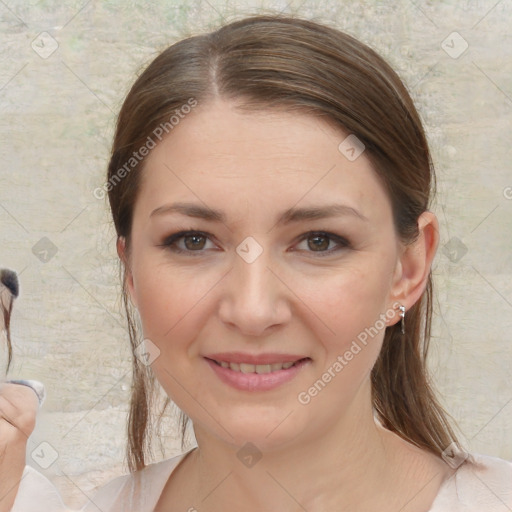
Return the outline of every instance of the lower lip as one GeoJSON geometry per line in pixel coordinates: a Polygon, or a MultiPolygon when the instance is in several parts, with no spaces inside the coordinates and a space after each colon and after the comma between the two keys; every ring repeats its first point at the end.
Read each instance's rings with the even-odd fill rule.
{"type": "Polygon", "coordinates": [[[206,361],[218,377],[225,383],[236,389],[246,391],[265,391],[274,389],[291,380],[301,371],[303,367],[312,361],[309,359],[305,359],[287,369],[284,369],[264,374],[238,372],[221,366],[212,360],[205,358],[206,361]]]}

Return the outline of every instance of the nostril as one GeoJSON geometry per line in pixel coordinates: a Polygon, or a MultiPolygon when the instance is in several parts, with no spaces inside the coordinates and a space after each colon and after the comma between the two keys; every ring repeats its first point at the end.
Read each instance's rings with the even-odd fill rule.
{"type": "Polygon", "coordinates": [[[11,294],[16,298],[19,294],[19,283],[17,275],[14,271],[4,269],[0,271],[0,280],[3,285],[10,290],[11,294]]]}

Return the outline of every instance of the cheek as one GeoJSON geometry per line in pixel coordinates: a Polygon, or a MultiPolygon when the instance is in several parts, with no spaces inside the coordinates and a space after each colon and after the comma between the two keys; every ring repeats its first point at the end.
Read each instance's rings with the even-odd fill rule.
{"type": "Polygon", "coordinates": [[[213,288],[218,277],[203,273],[191,267],[177,270],[170,268],[168,264],[163,264],[154,260],[144,262],[134,267],[134,284],[138,307],[142,323],[144,337],[149,338],[163,351],[174,350],[189,340],[193,333],[199,329],[199,318],[204,316],[204,310],[209,291],[213,288]]]}
{"type": "Polygon", "coordinates": [[[160,270],[153,265],[152,270],[138,275],[144,279],[139,281],[137,292],[140,314],[144,336],[157,346],[159,351],[158,355],[151,365],[152,372],[169,398],[195,422],[208,424],[210,419],[201,405],[205,402],[208,411],[212,407],[208,389],[202,380],[202,375],[198,368],[198,363],[203,365],[198,358],[201,351],[201,343],[208,338],[205,325],[215,312],[212,298],[215,285],[218,280],[206,273],[188,271],[176,272],[164,267],[160,270]]]}
{"type": "Polygon", "coordinates": [[[304,297],[307,297],[306,301],[330,329],[334,343],[338,340],[343,339],[347,340],[347,335],[353,336],[376,323],[385,310],[391,285],[389,265],[373,261],[369,263],[345,268],[336,273],[332,274],[321,281],[316,282],[314,287],[309,283],[304,283],[304,297]]]}
{"type": "MultiPolygon", "coordinates": [[[[324,382],[334,383],[330,387],[337,398],[353,395],[354,391],[369,374],[379,354],[387,324],[386,319],[386,306],[391,283],[389,269],[392,263],[382,258],[380,262],[373,257],[371,261],[346,268],[313,288],[308,289],[307,295],[308,306],[317,313],[320,321],[328,327],[327,333],[317,338],[322,342],[323,350],[317,370],[318,376],[324,382]]],[[[324,400],[329,398],[330,393],[324,393],[324,400]]]]}
{"type": "Polygon", "coordinates": [[[320,341],[323,349],[315,366],[314,377],[302,388],[297,396],[299,411],[311,418],[311,422],[318,428],[323,428],[337,419],[341,411],[347,410],[360,394],[368,391],[367,381],[381,349],[386,326],[385,307],[389,283],[383,279],[381,271],[373,266],[373,270],[365,270],[353,269],[330,280],[329,286],[323,286],[324,293],[317,290],[309,295],[310,305],[318,311],[321,322],[329,327],[329,334],[316,337],[320,341]]]}
{"type": "Polygon", "coordinates": [[[199,343],[202,319],[206,317],[205,309],[207,305],[206,297],[208,289],[208,280],[197,279],[179,272],[162,271],[153,265],[152,270],[138,273],[137,291],[138,305],[144,338],[150,340],[159,350],[158,355],[151,365],[153,373],[165,391],[179,407],[192,417],[198,416],[194,413],[196,402],[191,396],[197,394],[197,370],[194,366],[194,358],[199,352],[199,343]]]}

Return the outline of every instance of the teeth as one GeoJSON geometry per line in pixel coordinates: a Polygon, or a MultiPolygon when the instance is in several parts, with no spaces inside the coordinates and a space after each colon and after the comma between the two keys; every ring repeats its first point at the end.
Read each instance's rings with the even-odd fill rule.
{"type": "Polygon", "coordinates": [[[278,363],[257,365],[244,363],[230,363],[223,361],[216,361],[224,368],[229,368],[234,371],[241,372],[245,374],[251,373],[264,374],[273,372],[278,371],[284,369],[288,369],[295,364],[295,361],[282,363],[278,363]]]}
{"type": "Polygon", "coordinates": [[[258,374],[262,374],[269,373],[273,370],[271,370],[271,365],[267,364],[268,365],[256,365],[255,367],[257,375],[258,374]]]}
{"type": "MultiPolygon", "coordinates": [[[[254,373],[256,368],[255,365],[254,365],[242,363],[240,364],[239,365],[239,370],[243,373],[247,374],[248,373],[254,373]]],[[[234,365],[233,362],[232,365],[234,365]]]]}

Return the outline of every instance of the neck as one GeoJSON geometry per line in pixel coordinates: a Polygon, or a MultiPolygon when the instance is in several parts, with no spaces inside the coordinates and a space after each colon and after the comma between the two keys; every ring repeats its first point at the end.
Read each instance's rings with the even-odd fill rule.
{"type": "Polygon", "coordinates": [[[311,512],[330,510],[351,511],[375,509],[386,510],[382,505],[384,497],[389,496],[390,509],[399,510],[409,498],[400,493],[397,488],[404,480],[400,474],[405,469],[409,475],[426,479],[425,468],[425,453],[415,448],[375,423],[370,398],[369,382],[367,387],[360,390],[364,397],[359,397],[338,421],[321,432],[315,432],[315,437],[296,439],[285,448],[269,449],[262,453],[259,461],[251,466],[245,466],[237,456],[239,448],[229,445],[199,428],[194,428],[199,450],[195,450],[194,473],[198,509],[214,512],[233,509],[243,503],[245,511],[278,510],[293,512],[307,510],[311,512]],[[409,459],[403,457],[405,451],[409,450],[409,459]],[[404,467],[404,460],[408,460],[408,469],[404,467]]]}

